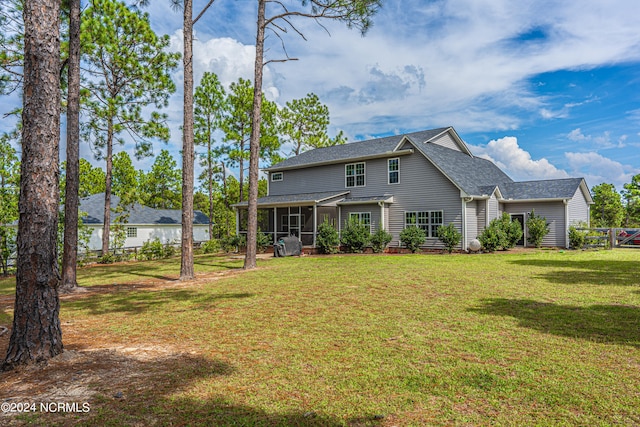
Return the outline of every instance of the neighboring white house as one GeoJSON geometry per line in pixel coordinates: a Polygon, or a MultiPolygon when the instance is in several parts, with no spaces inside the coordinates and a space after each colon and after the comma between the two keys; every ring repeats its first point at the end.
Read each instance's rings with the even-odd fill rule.
{"type": "MultiPolygon", "coordinates": [[[[181,219],[181,210],[157,209],[144,206],[139,203],[135,203],[128,208],[128,220],[125,225],[127,236],[124,247],[140,247],[146,242],[158,238],[163,244],[170,243],[179,243],[181,239],[182,226],[181,219]]],[[[80,210],[83,214],[82,220],[84,224],[93,229],[89,245],[91,250],[100,250],[102,241],[104,218],[104,192],[80,199],[80,210]]],[[[203,213],[199,211],[194,211],[193,234],[194,242],[209,241],[209,218],[203,213]]],[[[112,227],[117,216],[113,211],[118,206],[119,200],[118,196],[112,195],[111,200],[112,213],[110,222],[112,227]]]]}

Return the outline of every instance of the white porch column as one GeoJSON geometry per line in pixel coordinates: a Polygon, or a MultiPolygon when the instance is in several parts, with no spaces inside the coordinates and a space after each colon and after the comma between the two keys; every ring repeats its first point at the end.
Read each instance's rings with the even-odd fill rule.
{"type": "Polygon", "coordinates": [[[274,212],[273,231],[273,244],[276,244],[277,242],[277,207],[275,207],[273,208],[274,212]]]}
{"type": "Polygon", "coordinates": [[[314,203],[313,208],[313,245],[314,249],[316,247],[317,227],[317,203],[314,203]]]}

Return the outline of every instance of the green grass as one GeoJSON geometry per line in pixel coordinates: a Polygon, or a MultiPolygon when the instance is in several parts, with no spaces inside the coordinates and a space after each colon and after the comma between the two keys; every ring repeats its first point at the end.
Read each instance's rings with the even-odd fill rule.
{"type": "MultiPolygon", "coordinates": [[[[163,359],[139,365],[141,370],[151,373],[146,386],[124,391],[130,398],[120,401],[106,394],[93,400],[91,413],[77,417],[46,419],[51,423],[86,425],[283,425],[399,425],[640,425],[640,250],[591,251],[545,251],[466,255],[322,256],[263,260],[258,269],[191,286],[152,291],[127,288],[62,303],[61,320],[78,326],[87,337],[120,344],[143,343],[186,352],[181,360],[163,359]]],[[[80,283],[95,284],[130,283],[147,278],[175,277],[178,268],[175,260],[165,263],[98,267],[81,270],[80,283]]],[[[202,257],[200,271],[239,267],[241,262],[225,263],[218,258],[202,257]]],[[[0,292],[11,290],[0,282],[0,292]]]]}

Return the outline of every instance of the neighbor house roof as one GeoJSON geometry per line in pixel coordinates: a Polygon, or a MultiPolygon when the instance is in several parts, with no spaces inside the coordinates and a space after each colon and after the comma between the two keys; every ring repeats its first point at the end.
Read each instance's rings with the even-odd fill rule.
{"type": "MultiPolygon", "coordinates": [[[[127,210],[129,215],[127,223],[131,225],[153,225],[182,224],[182,215],[181,210],[165,209],[156,209],[144,206],[138,203],[134,203],[127,210]]],[[[104,203],[105,193],[100,193],[86,197],[80,199],[80,211],[85,215],[81,218],[85,224],[104,224],[104,203]]],[[[194,211],[194,224],[209,224],[209,218],[203,213],[199,211],[194,211]]],[[[111,195],[111,208],[114,209],[118,206],[120,200],[119,196],[111,195]]],[[[118,214],[112,212],[111,219],[112,224],[118,214]]]]}

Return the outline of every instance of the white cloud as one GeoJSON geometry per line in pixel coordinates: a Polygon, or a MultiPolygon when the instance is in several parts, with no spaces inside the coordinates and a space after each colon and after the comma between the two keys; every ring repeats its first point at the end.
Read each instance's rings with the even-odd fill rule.
{"type": "Polygon", "coordinates": [[[569,176],[567,172],[558,168],[552,164],[545,158],[534,160],[529,153],[519,146],[517,138],[508,136],[500,139],[490,141],[486,146],[470,146],[475,154],[481,157],[492,161],[516,181],[543,179],[565,178],[569,176]]]}
{"type": "Polygon", "coordinates": [[[610,183],[614,184],[617,190],[621,190],[624,184],[630,182],[632,177],[640,172],[640,168],[636,168],[619,162],[603,156],[595,152],[587,152],[583,153],[575,152],[567,152],[565,155],[572,171],[575,175],[584,176],[589,186],[593,186],[602,183],[610,183]]]}
{"type": "Polygon", "coordinates": [[[627,135],[622,135],[615,140],[613,140],[610,131],[605,131],[598,135],[584,135],[581,128],[576,128],[566,135],[570,141],[586,144],[591,144],[594,148],[599,149],[625,148],[628,137],[627,135]]]}

